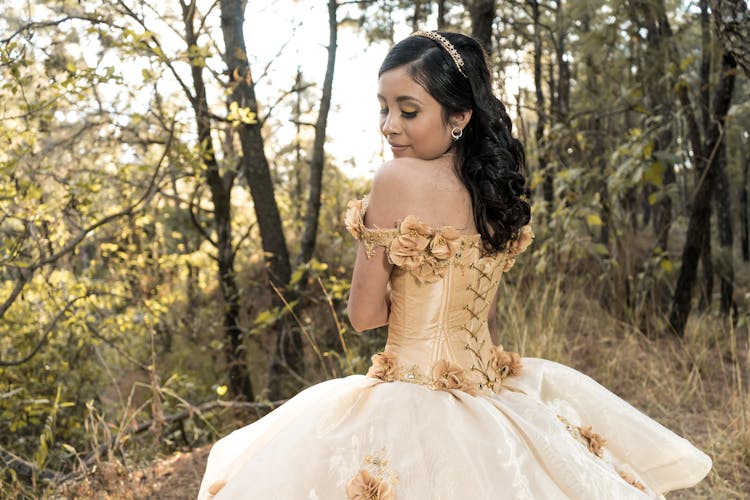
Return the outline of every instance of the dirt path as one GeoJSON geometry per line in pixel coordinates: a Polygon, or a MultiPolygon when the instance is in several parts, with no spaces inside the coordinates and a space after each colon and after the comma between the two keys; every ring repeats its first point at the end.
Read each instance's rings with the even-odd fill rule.
{"type": "Polygon", "coordinates": [[[148,470],[142,472],[142,481],[151,485],[147,498],[172,499],[192,499],[196,498],[205,467],[211,445],[208,445],[188,453],[178,453],[162,461],[155,464],[148,470]]]}
{"type": "Polygon", "coordinates": [[[130,499],[191,500],[196,498],[211,446],[207,445],[189,452],[178,452],[170,457],[155,462],[147,468],[129,472],[118,465],[100,464],[90,477],[57,493],[67,498],[95,498],[99,500],[130,499]]]}

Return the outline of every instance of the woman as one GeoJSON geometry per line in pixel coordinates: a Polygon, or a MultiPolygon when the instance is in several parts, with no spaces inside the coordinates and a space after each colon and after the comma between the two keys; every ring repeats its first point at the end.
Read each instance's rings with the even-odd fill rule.
{"type": "Polygon", "coordinates": [[[388,324],[388,339],[383,353],[376,354],[368,374],[327,381],[307,389],[269,415],[219,441],[212,450],[199,495],[203,498],[363,499],[600,499],[653,498],[669,490],[691,486],[707,475],[712,463],[706,455],[576,370],[546,360],[523,358],[494,345],[489,333],[499,280],[533,239],[522,171],[524,160],[521,144],[511,136],[511,123],[501,103],[492,95],[485,55],[476,41],[463,35],[441,32],[417,32],[393,47],[379,71],[380,126],[395,156],[377,171],[369,198],[350,203],[344,222],[359,243],[349,302],[349,318],[357,331],[388,324]]]}

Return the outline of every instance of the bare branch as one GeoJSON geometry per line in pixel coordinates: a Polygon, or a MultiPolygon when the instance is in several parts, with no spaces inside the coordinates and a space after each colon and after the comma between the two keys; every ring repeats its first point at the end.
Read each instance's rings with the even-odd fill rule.
{"type": "Polygon", "coordinates": [[[313,83],[303,85],[299,86],[296,86],[289,90],[281,94],[274,103],[269,106],[267,113],[259,120],[261,127],[270,116],[275,107],[281,103],[285,98],[294,93],[303,91],[311,87],[317,86],[313,83]]]}
{"type": "Polygon", "coordinates": [[[196,229],[201,235],[204,238],[213,246],[218,249],[218,245],[216,242],[205,229],[198,219],[197,214],[195,208],[201,209],[195,204],[195,200],[200,189],[195,189],[189,201],[188,212],[190,215],[191,220],[193,224],[196,229]]]}
{"type": "Polygon", "coordinates": [[[41,349],[45,344],[50,333],[54,330],[57,323],[71,308],[75,303],[84,298],[94,295],[94,292],[87,292],[86,294],[73,298],[60,310],[46,327],[40,339],[35,347],[24,357],[20,359],[9,361],[0,360],[0,367],[4,367],[17,366],[25,363],[32,359],[41,349]]]}

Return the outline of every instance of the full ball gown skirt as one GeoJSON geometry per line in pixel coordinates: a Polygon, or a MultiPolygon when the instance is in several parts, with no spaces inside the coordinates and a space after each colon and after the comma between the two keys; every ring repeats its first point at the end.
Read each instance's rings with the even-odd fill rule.
{"type": "Polygon", "coordinates": [[[202,499],[445,499],[608,499],[653,498],[671,490],[689,487],[701,480],[711,468],[711,459],[686,440],[657,423],[585,375],[569,367],[544,359],[524,358],[491,344],[486,320],[490,301],[503,273],[509,270],[533,237],[530,227],[523,228],[506,252],[486,253],[478,235],[462,235],[450,227],[433,228],[410,216],[393,229],[372,229],[364,226],[367,198],[350,203],[345,225],[373,257],[381,246],[394,268],[391,276],[392,296],[388,335],[384,352],[375,355],[368,374],[330,380],[308,388],[265,417],[220,439],[212,448],[198,497],[202,499]]]}

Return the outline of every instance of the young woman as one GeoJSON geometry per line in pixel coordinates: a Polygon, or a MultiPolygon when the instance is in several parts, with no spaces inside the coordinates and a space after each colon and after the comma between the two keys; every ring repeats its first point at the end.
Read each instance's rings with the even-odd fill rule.
{"type": "Polygon", "coordinates": [[[521,144],[511,136],[511,122],[502,104],[492,95],[488,68],[483,51],[475,40],[453,32],[417,32],[393,47],[379,71],[380,125],[395,158],[377,170],[369,197],[351,203],[345,218],[347,229],[360,241],[349,301],[349,316],[354,329],[363,330],[388,324],[388,340],[383,352],[375,355],[368,374],[327,381],[307,389],[264,418],[221,439],[212,449],[199,498],[350,499],[617,499],[657,497],[666,491],[692,486],[709,472],[712,460],[687,441],[658,424],[580,372],[547,360],[523,358],[494,344],[490,331],[499,280],[533,239],[523,175],[524,156],[521,144]]]}

